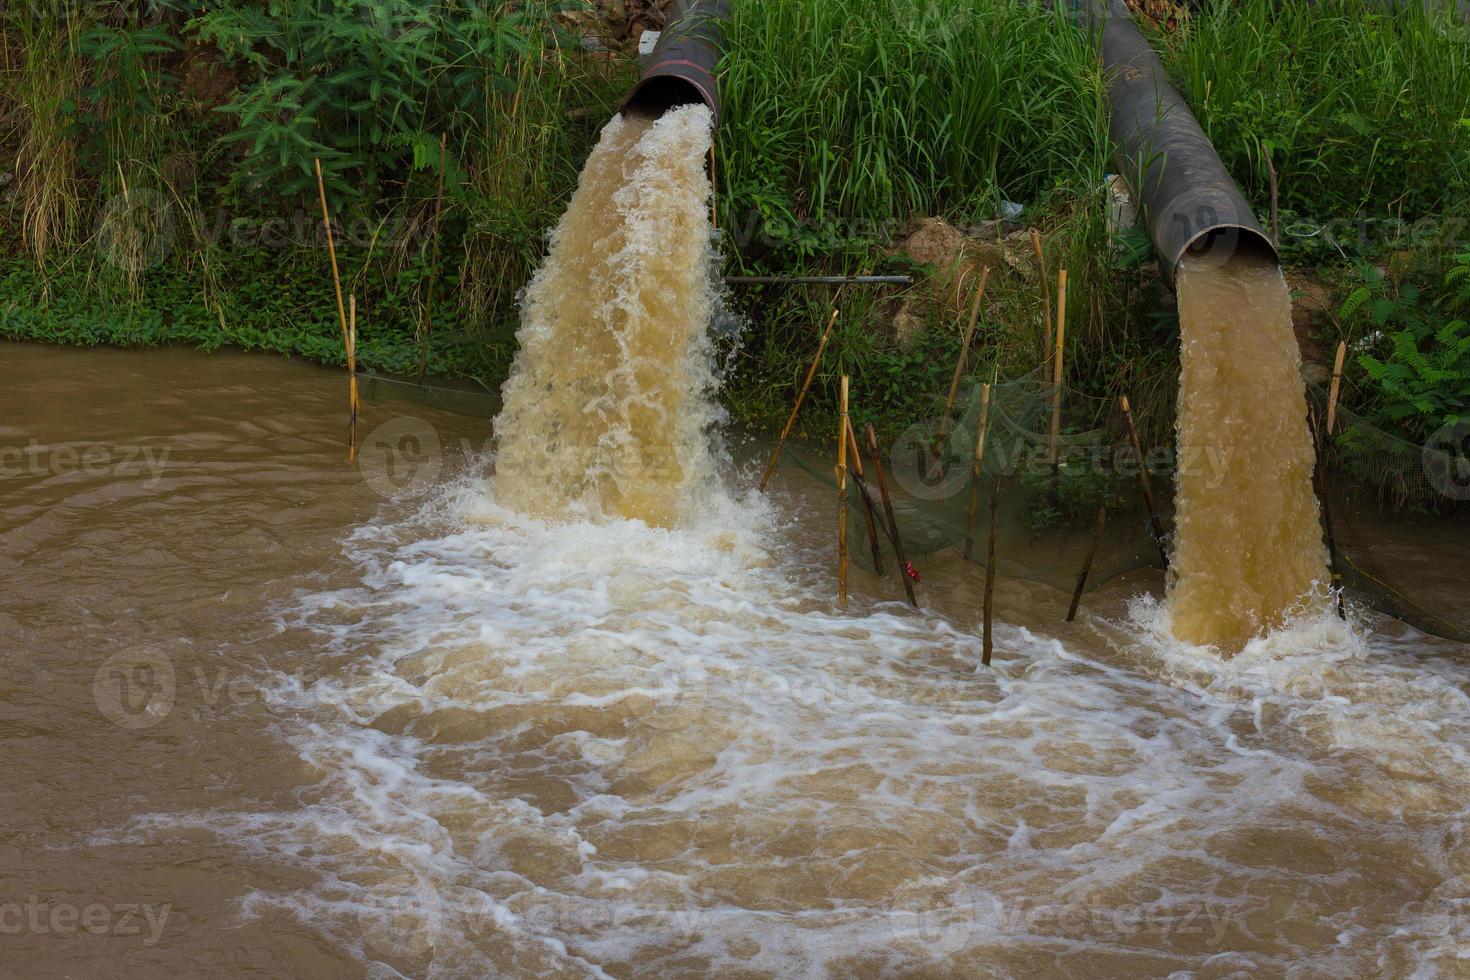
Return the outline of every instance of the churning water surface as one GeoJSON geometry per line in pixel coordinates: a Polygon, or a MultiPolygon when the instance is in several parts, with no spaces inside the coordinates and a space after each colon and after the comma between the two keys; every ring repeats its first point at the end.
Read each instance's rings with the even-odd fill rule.
{"type": "MultiPolygon", "coordinates": [[[[1470,684],[1465,649],[1371,617],[1290,619],[1231,658],[1178,640],[1154,580],[1122,580],[1091,596],[1080,624],[1062,624],[1065,597],[1030,583],[1002,582],[995,665],[980,668],[976,566],[940,555],[928,561],[919,611],[857,568],[849,610],[835,609],[829,491],[790,469],[765,497],[752,492],[754,460],[730,461],[709,437],[699,329],[654,329],[636,268],[667,260],[637,242],[651,200],[689,216],[708,203],[700,167],[709,117],[691,109],[610,126],[589,171],[632,174],[667,150],[679,185],[639,184],[599,216],[604,235],[582,235],[575,204],[532,291],[496,459],[482,421],[369,409],[359,466],[343,461],[340,374],[240,355],[10,348],[11,383],[0,395],[7,440],[41,462],[7,474],[0,500],[8,674],[2,690],[12,831],[0,842],[5,967],[23,973],[375,976],[1229,976],[1454,975],[1466,969],[1470,684]],[[611,353],[543,303],[578,261],[588,318],[658,339],[611,353]],[[95,445],[116,456],[151,447],[158,470],[73,465],[95,445]],[[108,926],[95,932],[48,910],[104,908],[108,926]],[[142,932],[122,931],[122,905],[150,913],[142,932]]],[[[682,227],[690,309],[706,309],[707,231],[691,217],[682,227]]]]}

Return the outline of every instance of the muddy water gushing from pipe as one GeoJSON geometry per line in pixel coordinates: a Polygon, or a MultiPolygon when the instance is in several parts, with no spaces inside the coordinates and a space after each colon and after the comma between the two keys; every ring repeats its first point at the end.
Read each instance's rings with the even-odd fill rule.
{"type": "Polygon", "coordinates": [[[1322,606],[1327,559],[1312,480],[1314,461],[1298,347],[1292,330],[1290,294],[1279,267],[1269,258],[1240,252],[1223,261],[1211,255],[1185,257],[1179,268],[1178,285],[1182,349],[1178,423],[1179,461],[1174,544],[1168,604],[1175,637],[1235,653],[1253,637],[1282,626],[1292,613],[1322,606]]]}
{"type": "Polygon", "coordinates": [[[696,490],[709,490],[714,475],[707,433],[718,413],[709,396],[713,381],[706,330],[714,303],[711,230],[708,222],[710,186],[703,164],[712,139],[712,116],[704,105],[689,105],[653,118],[633,113],[613,117],[586,164],[574,196],[551,237],[551,250],[523,297],[519,348],[496,426],[499,438],[496,493],[502,503],[541,517],[622,517],[667,527],[678,521],[696,490]]]}
{"type": "Polygon", "coordinates": [[[526,350],[509,391],[497,475],[471,450],[418,498],[381,489],[398,465],[449,462],[420,452],[426,438],[475,447],[483,432],[449,416],[373,418],[359,473],[345,469],[338,439],[339,375],[271,360],[180,352],[8,350],[0,435],[29,444],[0,446],[0,565],[10,577],[0,608],[8,636],[0,731],[14,740],[13,839],[0,846],[0,909],[5,965],[24,975],[207,971],[324,976],[872,976],[1453,975],[1470,944],[1463,912],[1470,862],[1463,831],[1470,803],[1470,670],[1449,655],[1464,649],[1396,628],[1368,636],[1323,616],[1270,633],[1231,659],[1173,640],[1160,606],[1123,581],[1092,596],[1082,624],[1061,626],[1064,595],[1002,579],[996,663],[978,670],[978,570],[952,554],[933,556],[923,611],[904,606],[894,583],[855,570],[852,608],[833,610],[829,489],[788,470],[765,498],[707,477],[717,453],[691,426],[711,419],[702,349],[708,294],[698,282],[698,115],[613,124],[603,140],[623,168],[588,175],[638,199],[569,217],[527,303],[526,350]],[[150,643],[178,684],[154,719],[97,699],[113,657],[150,643]],[[156,936],[62,934],[27,905],[169,908],[156,936]],[[174,454],[156,480],[123,468],[77,467],[78,436],[117,447],[158,439],[174,454]],[[684,300],[621,275],[683,261],[684,300]],[[639,175],[664,148],[683,188],[668,202],[639,175]],[[640,216],[665,205],[690,219],[654,239],[640,216]],[[657,475],[634,467],[648,448],[671,448],[680,466],[657,475]],[[656,302],[673,323],[635,317],[656,302]]]}

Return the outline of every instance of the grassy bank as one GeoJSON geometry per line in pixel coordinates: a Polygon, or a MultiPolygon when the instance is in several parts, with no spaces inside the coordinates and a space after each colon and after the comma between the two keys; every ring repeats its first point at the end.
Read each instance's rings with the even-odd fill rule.
{"type": "Polygon", "coordinates": [[[1470,414],[1470,288],[1470,26],[1452,3],[1380,5],[1342,0],[1283,5],[1266,0],[1210,4],[1175,33],[1157,39],[1216,148],[1252,201],[1269,202],[1274,168],[1281,212],[1281,248],[1286,263],[1322,267],[1322,277],[1335,283],[1336,316],[1318,329],[1327,345],[1345,339],[1353,353],[1346,373],[1347,401],[1375,424],[1417,443],[1470,414]]]}
{"type": "MultiPolygon", "coordinates": [[[[630,51],[596,49],[600,11],[559,2],[166,0],[137,5],[58,0],[10,5],[0,15],[0,212],[0,335],[72,343],[237,345],[340,363],[342,354],[315,196],[314,160],[324,163],[345,279],[363,309],[363,361],[374,370],[455,375],[498,386],[512,355],[516,295],[534,268],[589,147],[637,70],[630,51]]],[[[738,417],[763,425],[782,415],[834,301],[844,313],[809,408],[814,425],[830,411],[839,372],[853,374],[859,417],[892,429],[934,412],[958,353],[969,285],[981,263],[996,269],[972,365],[977,375],[1024,376],[1042,361],[1043,300],[1023,226],[1040,229],[1048,271],[1070,270],[1069,384],[1098,399],[1128,392],[1155,433],[1168,434],[1178,366],[1170,301],[1154,284],[1146,242],[1109,237],[1103,181],[1110,167],[1099,65],[1082,34],[1041,5],[1000,0],[795,0],[735,6],[722,73],[726,120],[715,156],[727,273],[914,272],[922,282],[912,290],[738,289],[730,300],[745,325],[725,393],[738,417]],[[901,246],[921,216],[939,216],[968,235],[962,252],[921,259],[901,246]]],[[[1470,409],[1470,358],[1442,328],[1462,315],[1455,229],[1470,179],[1470,49],[1455,23],[1417,10],[1393,14],[1340,0],[1305,7],[1251,0],[1207,6],[1157,41],[1230,167],[1263,211],[1269,196],[1266,151],[1278,172],[1287,260],[1322,267],[1347,309],[1314,325],[1324,344],[1353,340],[1349,395],[1369,416],[1414,434],[1470,409]],[[1401,368],[1419,379],[1407,398],[1393,385],[1401,368]]]]}

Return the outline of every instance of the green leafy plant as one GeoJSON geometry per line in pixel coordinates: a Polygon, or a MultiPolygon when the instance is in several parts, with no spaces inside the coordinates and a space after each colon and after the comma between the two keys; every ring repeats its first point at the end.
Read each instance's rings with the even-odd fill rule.
{"type": "Polygon", "coordinates": [[[1444,278],[1442,295],[1432,303],[1415,284],[1394,285],[1381,271],[1370,267],[1362,270],[1363,283],[1348,295],[1339,312],[1344,322],[1370,331],[1358,344],[1357,365],[1363,371],[1368,409],[1383,426],[1417,441],[1442,426],[1470,416],[1470,323],[1463,314],[1470,308],[1470,252],[1458,254],[1444,278]]]}

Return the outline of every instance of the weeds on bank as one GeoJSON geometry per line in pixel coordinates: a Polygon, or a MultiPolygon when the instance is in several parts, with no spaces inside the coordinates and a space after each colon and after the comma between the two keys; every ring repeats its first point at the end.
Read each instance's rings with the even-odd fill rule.
{"type": "Polygon", "coordinates": [[[1269,178],[1261,151],[1269,149],[1278,175],[1283,205],[1318,223],[1360,214],[1411,219],[1444,213],[1465,197],[1470,175],[1470,29],[1453,0],[1377,5],[1354,0],[1325,0],[1315,3],[1279,3],[1274,0],[1214,0],[1189,19],[1177,38],[1156,40],[1168,46],[1168,63],[1224,161],[1253,201],[1267,201],[1269,178]]]}

